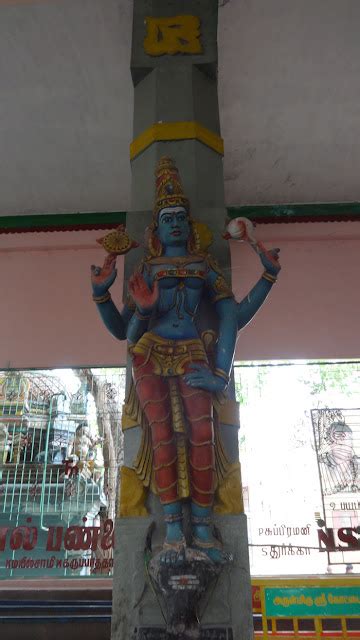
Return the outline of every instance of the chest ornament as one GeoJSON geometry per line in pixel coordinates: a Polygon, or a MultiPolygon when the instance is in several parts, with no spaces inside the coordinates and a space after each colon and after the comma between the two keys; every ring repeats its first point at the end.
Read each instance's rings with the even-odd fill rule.
{"type": "Polygon", "coordinates": [[[193,270],[181,268],[177,268],[175,269],[167,269],[158,271],[155,275],[155,279],[158,280],[168,277],[175,277],[179,278],[194,277],[205,279],[206,273],[204,270],[193,270]]]}

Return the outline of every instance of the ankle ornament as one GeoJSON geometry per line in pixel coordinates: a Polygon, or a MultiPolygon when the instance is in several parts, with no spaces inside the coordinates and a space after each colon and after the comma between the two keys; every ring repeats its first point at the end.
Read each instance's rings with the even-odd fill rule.
{"type": "Polygon", "coordinates": [[[191,520],[193,525],[199,525],[208,526],[212,524],[212,520],[210,516],[200,516],[192,515],[191,520]]]}
{"type": "Polygon", "coordinates": [[[178,513],[176,514],[165,514],[164,516],[164,520],[166,524],[170,524],[182,521],[183,517],[182,513],[178,513]]]}
{"type": "Polygon", "coordinates": [[[214,539],[210,541],[206,541],[202,540],[197,537],[193,537],[193,545],[198,548],[201,549],[217,549],[222,550],[222,545],[219,541],[214,539]]]}
{"type": "Polygon", "coordinates": [[[183,552],[186,548],[186,540],[184,536],[182,536],[181,540],[177,541],[173,541],[173,542],[165,540],[163,544],[163,550],[166,551],[174,551],[178,553],[183,552]]]}

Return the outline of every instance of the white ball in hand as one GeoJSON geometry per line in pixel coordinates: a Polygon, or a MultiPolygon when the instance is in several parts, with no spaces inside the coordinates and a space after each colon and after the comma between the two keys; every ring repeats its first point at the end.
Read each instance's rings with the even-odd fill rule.
{"type": "Polygon", "coordinates": [[[254,232],[254,226],[252,222],[248,219],[243,217],[239,217],[232,220],[228,223],[224,237],[228,239],[232,239],[242,241],[255,241],[254,232]]]}

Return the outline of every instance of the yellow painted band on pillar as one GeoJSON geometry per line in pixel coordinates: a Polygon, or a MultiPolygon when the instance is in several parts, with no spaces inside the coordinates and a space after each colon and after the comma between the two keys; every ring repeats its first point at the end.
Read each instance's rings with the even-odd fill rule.
{"type": "Polygon", "coordinates": [[[185,121],[183,122],[169,122],[157,123],[151,126],[138,136],[130,145],[130,157],[132,161],[135,158],[154,142],[165,141],[187,140],[196,139],[212,149],[220,155],[224,155],[224,143],[221,137],[194,121],[185,121]]]}

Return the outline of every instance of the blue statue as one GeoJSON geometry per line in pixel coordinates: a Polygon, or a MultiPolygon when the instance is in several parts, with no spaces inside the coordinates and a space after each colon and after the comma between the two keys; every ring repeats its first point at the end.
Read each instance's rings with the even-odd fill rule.
{"type": "Polygon", "coordinates": [[[116,278],[116,251],[111,251],[102,268],[92,266],[93,297],[105,325],[112,335],[121,341],[127,339],[133,364],[133,385],[138,403],[146,419],[146,430],[137,463],[143,477],[151,475],[163,508],[166,531],[164,549],[178,552],[184,545],[182,502],[190,500],[193,538],[193,547],[205,552],[213,562],[223,562],[224,555],[219,542],[213,537],[211,522],[213,501],[217,478],[218,450],[221,446],[213,411],[213,396],[226,390],[231,374],[237,334],[252,318],[265,300],[280,270],[277,249],[270,251],[258,250],[265,272],[245,299],[238,304],[217,263],[204,248],[205,225],[200,225],[191,218],[189,201],[184,194],[178,171],[171,158],[160,159],[156,173],[156,198],[152,222],[147,237],[148,254],[128,282],[129,297],[121,312],[113,304],[109,290],[116,278]],[[196,321],[199,304],[204,298],[214,309],[218,321],[217,335],[211,346],[198,331],[196,321]]]}

